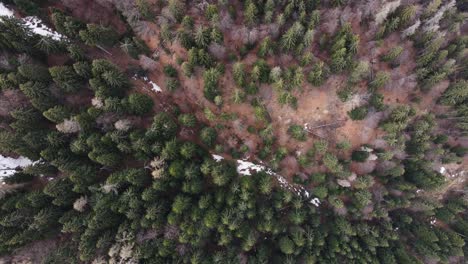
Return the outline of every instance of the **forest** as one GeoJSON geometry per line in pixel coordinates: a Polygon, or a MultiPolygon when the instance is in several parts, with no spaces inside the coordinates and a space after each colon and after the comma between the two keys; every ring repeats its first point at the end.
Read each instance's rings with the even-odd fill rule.
{"type": "Polygon", "coordinates": [[[254,264],[280,263],[359,264],[363,263],[404,264],[466,263],[468,259],[468,136],[468,2],[464,0],[191,0],[3,0],[0,4],[0,263],[81,264],[127,263],[254,264]]]}

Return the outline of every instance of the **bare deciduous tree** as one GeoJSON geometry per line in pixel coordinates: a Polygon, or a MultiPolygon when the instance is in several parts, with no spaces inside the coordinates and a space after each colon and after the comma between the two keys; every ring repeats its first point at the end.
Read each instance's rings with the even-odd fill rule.
{"type": "Polygon", "coordinates": [[[88,198],[85,196],[83,196],[79,198],[74,202],[73,207],[76,211],[83,212],[85,210],[88,203],[88,198]]]}
{"type": "Polygon", "coordinates": [[[122,119],[120,120],[116,121],[114,125],[117,130],[122,131],[127,131],[131,128],[132,124],[132,122],[128,119],[122,119]]]}
{"type": "Polygon", "coordinates": [[[79,132],[81,128],[80,127],[79,123],[75,120],[71,119],[66,119],[61,123],[56,125],[57,130],[63,133],[75,133],[79,132]]]}

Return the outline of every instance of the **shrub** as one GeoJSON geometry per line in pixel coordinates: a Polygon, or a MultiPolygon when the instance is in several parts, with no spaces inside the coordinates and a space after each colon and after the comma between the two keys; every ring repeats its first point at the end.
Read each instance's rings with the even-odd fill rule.
{"type": "Polygon", "coordinates": [[[384,100],[384,96],[381,94],[377,93],[373,93],[371,97],[370,96],[369,104],[373,107],[378,111],[382,111],[385,109],[384,100]]]}
{"type": "Polygon", "coordinates": [[[166,83],[166,88],[167,90],[172,92],[173,91],[174,91],[180,87],[180,83],[178,79],[173,78],[169,78],[168,80],[167,78],[165,85],[166,83]]]}
{"type": "Polygon", "coordinates": [[[349,117],[353,120],[362,120],[366,117],[368,113],[368,109],[366,105],[363,106],[357,107],[356,107],[349,111],[348,112],[349,117]]]}
{"type": "Polygon", "coordinates": [[[370,152],[359,150],[354,150],[351,157],[353,161],[360,162],[365,162],[368,158],[370,154],[368,153],[370,152]]]}
{"type": "Polygon", "coordinates": [[[165,65],[163,69],[163,71],[166,76],[174,78],[177,77],[177,70],[171,65],[165,65]]]}
{"type": "Polygon", "coordinates": [[[299,125],[291,125],[288,130],[288,132],[293,138],[298,140],[303,141],[307,140],[307,134],[303,127],[299,125]]]}

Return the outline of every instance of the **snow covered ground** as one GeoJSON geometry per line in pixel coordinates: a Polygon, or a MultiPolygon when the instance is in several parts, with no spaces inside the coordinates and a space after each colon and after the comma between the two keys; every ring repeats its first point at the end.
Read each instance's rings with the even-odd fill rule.
{"type": "Polygon", "coordinates": [[[156,92],[162,92],[162,90],[157,84],[152,81],[149,81],[149,83],[152,87],[152,90],[156,92]]]}
{"type": "MultiPolygon", "coordinates": [[[[250,176],[252,172],[256,172],[265,171],[266,173],[275,177],[283,188],[287,189],[304,198],[308,200],[312,204],[317,207],[320,205],[321,201],[316,197],[311,199],[310,193],[303,187],[299,185],[290,184],[284,177],[276,173],[272,170],[262,165],[255,164],[246,160],[236,160],[237,164],[237,172],[242,175],[250,176]]],[[[212,154],[213,159],[217,162],[219,162],[224,159],[221,155],[212,154]]]]}
{"type": "MultiPolygon", "coordinates": [[[[142,81],[144,81],[150,85],[151,86],[151,90],[158,93],[163,91],[162,90],[157,84],[152,81],[146,76],[145,76],[141,78],[144,80],[142,81]]],[[[137,78],[139,78],[136,73],[132,78],[132,79],[137,80],[137,78]]]]}
{"type": "MultiPolygon", "coordinates": [[[[64,36],[54,31],[46,26],[38,17],[30,16],[22,19],[21,19],[25,24],[28,28],[29,28],[36,34],[43,36],[47,36],[53,38],[51,39],[59,40],[64,38],[64,36]]],[[[14,16],[14,12],[6,7],[3,3],[0,3],[0,16],[10,16],[8,17],[14,16]]]]}
{"type": "Polygon", "coordinates": [[[29,159],[24,157],[20,157],[16,159],[14,158],[7,157],[0,155],[0,182],[3,177],[12,175],[17,171],[15,170],[18,166],[22,168],[30,165],[34,163],[34,162],[29,159]]]}
{"type": "Polygon", "coordinates": [[[8,9],[4,4],[0,2],[0,16],[13,16],[13,11],[8,9]]]}

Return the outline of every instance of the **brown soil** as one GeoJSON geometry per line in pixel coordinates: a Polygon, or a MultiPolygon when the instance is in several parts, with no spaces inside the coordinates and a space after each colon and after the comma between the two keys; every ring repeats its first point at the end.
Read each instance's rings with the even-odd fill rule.
{"type": "Polygon", "coordinates": [[[100,3],[105,1],[87,0],[76,1],[74,0],[61,0],[61,4],[75,17],[83,21],[87,21],[89,23],[101,24],[105,26],[111,26],[120,34],[125,33],[127,29],[125,22],[121,21],[119,14],[115,10],[110,3],[100,3]]]}
{"type": "MultiPolygon", "coordinates": [[[[244,155],[253,159],[263,145],[258,133],[249,133],[246,127],[261,129],[265,124],[255,119],[253,107],[247,102],[240,104],[233,104],[231,98],[236,87],[232,75],[232,62],[222,59],[222,63],[226,66],[226,72],[219,81],[219,85],[224,103],[220,108],[203,97],[203,69],[197,68],[191,78],[185,77],[176,62],[178,58],[186,59],[187,53],[176,41],[169,43],[160,43],[159,33],[161,28],[155,22],[145,21],[145,31],[136,33],[148,46],[152,52],[159,54],[159,59],[151,65],[151,69],[148,74],[149,79],[164,89],[160,94],[150,90],[148,83],[139,79],[131,81],[136,89],[152,97],[155,102],[155,110],[169,112],[174,107],[167,102],[175,104],[184,112],[194,113],[198,119],[211,125],[222,124],[224,129],[219,130],[219,141],[226,149],[239,147],[245,144],[251,150],[244,155]],[[166,88],[166,77],[163,72],[163,65],[172,64],[179,71],[180,89],[170,93],[166,88]],[[204,113],[206,107],[218,116],[214,122],[206,120],[204,113]],[[221,113],[235,114],[238,118],[230,121],[221,119],[221,113]]],[[[378,128],[378,124],[385,114],[372,112],[362,121],[353,121],[348,118],[347,112],[357,106],[365,104],[369,95],[364,81],[357,87],[353,96],[348,102],[342,103],[337,96],[336,92],[346,85],[346,77],[339,75],[333,75],[320,87],[313,87],[305,82],[301,88],[291,92],[297,99],[297,110],[278,104],[277,94],[270,85],[261,84],[258,96],[265,105],[271,118],[269,122],[274,128],[277,146],[286,147],[290,153],[305,153],[318,138],[328,140],[331,148],[340,140],[347,139],[351,142],[352,148],[357,148],[363,144],[376,142],[384,134],[378,128]],[[303,143],[291,138],[287,131],[291,124],[312,127],[308,140],[303,143]],[[316,127],[332,123],[338,123],[332,126],[316,127]]],[[[374,28],[369,28],[362,20],[362,14],[350,16],[348,12],[354,12],[349,9],[343,10],[323,10],[323,23],[316,36],[325,33],[332,35],[337,26],[335,22],[343,15],[348,19],[355,33],[359,34],[361,40],[356,60],[369,61],[372,67],[371,76],[380,71],[388,72],[391,78],[390,82],[378,92],[384,95],[386,104],[411,104],[410,98],[421,97],[420,104],[413,104],[421,114],[435,107],[435,99],[447,88],[448,82],[442,82],[426,94],[420,92],[417,88],[416,76],[414,75],[416,54],[411,41],[401,39],[398,33],[393,33],[380,43],[374,41],[372,34],[367,34],[374,28]],[[400,66],[392,69],[388,63],[381,62],[379,57],[397,45],[403,46],[404,50],[400,60],[400,66]]],[[[224,45],[226,49],[224,56],[232,52],[238,54],[239,48],[245,44],[245,34],[252,30],[242,25],[242,17],[238,16],[235,20],[225,19],[227,15],[226,10],[220,10],[221,26],[224,30],[224,45]]],[[[102,21],[105,17],[113,19],[102,22],[122,30],[126,27],[117,15],[108,15],[115,10],[104,5],[98,14],[91,7],[98,8],[95,1],[89,0],[91,8],[80,4],[73,11],[74,15],[87,21],[102,21]]],[[[127,70],[130,65],[148,66],[131,59],[118,48],[112,48],[109,55],[102,51],[90,50],[92,56],[107,58],[127,70]]],[[[269,56],[267,62],[272,67],[280,65],[283,69],[299,62],[291,55],[269,56]]],[[[292,157],[281,163],[282,173],[289,176],[301,170],[296,162],[291,162],[292,157]]],[[[209,25],[196,5],[192,5],[186,12],[196,19],[196,24],[209,25]]],[[[258,45],[241,59],[248,71],[255,59],[258,45]]],[[[311,50],[316,57],[327,60],[328,56],[314,44],[311,50]]],[[[260,41],[268,30],[268,26],[263,25],[255,29],[260,41]]],[[[183,138],[194,138],[195,131],[182,131],[183,138]]],[[[67,8],[73,7],[73,1],[61,0],[67,8]]],[[[349,151],[340,154],[345,156],[349,155],[349,151]]],[[[310,66],[305,68],[305,73],[309,70],[310,66]]],[[[314,171],[308,168],[306,172],[314,171]]]]}
{"type": "Polygon", "coordinates": [[[26,245],[16,250],[9,256],[0,257],[0,263],[9,263],[13,264],[28,263],[40,263],[45,257],[59,246],[59,239],[51,239],[39,240],[34,242],[26,245]]]}

